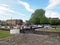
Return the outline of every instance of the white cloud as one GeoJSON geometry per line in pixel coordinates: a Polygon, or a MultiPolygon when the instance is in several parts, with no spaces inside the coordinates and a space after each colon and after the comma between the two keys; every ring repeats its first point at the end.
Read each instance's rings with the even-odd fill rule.
{"type": "Polygon", "coordinates": [[[57,17],[60,18],[60,14],[59,13],[52,10],[53,9],[54,9],[58,6],[60,5],[60,0],[49,0],[49,5],[45,8],[46,12],[46,14],[45,12],[46,17],[57,18],[57,17]]]}
{"type": "Polygon", "coordinates": [[[19,1],[18,2],[23,5],[26,9],[26,10],[30,12],[34,12],[34,11],[27,2],[19,1]]]}
{"type": "Polygon", "coordinates": [[[0,4],[0,14],[5,15],[12,15],[12,14],[24,16],[24,14],[16,12],[15,11],[8,8],[8,5],[4,4],[0,4]]]}
{"type": "Polygon", "coordinates": [[[8,5],[4,4],[0,4],[0,14],[7,14],[9,12],[14,13],[14,11],[8,8],[8,5]]]}
{"type": "Polygon", "coordinates": [[[5,4],[0,4],[0,20],[4,20],[11,19],[11,17],[17,19],[22,17],[26,15],[21,13],[20,13],[13,10],[9,8],[9,6],[5,4]],[[20,17],[19,18],[19,16],[20,16],[20,17]]]}
{"type": "Polygon", "coordinates": [[[0,4],[0,6],[8,7],[7,6],[9,5],[5,4],[0,4]]]}
{"type": "Polygon", "coordinates": [[[60,18],[60,15],[56,12],[49,10],[47,10],[45,14],[47,18],[48,17],[49,19],[49,17],[54,18],[60,18]]]}
{"type": "Polygon", "coordinates": [[[60,5],[60,0],[49,0],[49,5],[45,8],[48,9],[53,9],[55,7],[60,5]]]}

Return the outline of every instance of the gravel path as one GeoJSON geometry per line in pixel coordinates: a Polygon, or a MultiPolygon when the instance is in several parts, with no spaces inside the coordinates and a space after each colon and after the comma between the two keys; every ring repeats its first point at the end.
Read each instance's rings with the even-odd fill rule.
{"type": "Polygon", "coordinates": [[[26,34],[20,33],[22,34],[17,34],[17,35],[5,38],[4,39],[0,39],[0,45],[60,45],[60,36],[58,35],[46,35],[34,34],[28,33],[30,34],[24,33],[26,34]]]}

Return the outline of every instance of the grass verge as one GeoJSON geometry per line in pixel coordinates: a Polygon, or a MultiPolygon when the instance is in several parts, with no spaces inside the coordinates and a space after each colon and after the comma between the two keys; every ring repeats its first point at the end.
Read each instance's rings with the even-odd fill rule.
{"type": "Polygon", "coordinates": [[[11,35],[9,31],[6,31],[0,30],[0,38],[4,38],[10,36],[12,36],[12,33],[11,35]]]}
{"type": "Polygon", "coordinates": [[[56,32],[60,32],[60,28],[51,28],[47,29],[47,28],[44,30],[51,30],[56,32]]]}

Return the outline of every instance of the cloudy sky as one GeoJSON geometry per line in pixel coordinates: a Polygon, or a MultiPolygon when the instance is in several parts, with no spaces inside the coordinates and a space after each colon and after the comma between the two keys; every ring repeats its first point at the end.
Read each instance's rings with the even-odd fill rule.
{"type": "Polygon", "coordinates": [[[15,19],[20,19],[24,20],[24,21],[29,19],[30,18],[32,13],[37,9],[41,9],[41,8],[45,10],[46,11],[45,15],[47,16],[45,17],[53,17],[51,18],[55,17],[53,18],[57,17],[60,18],[60,0],[0,0],[0,20],[3,20],[12,19],[10,18],[15,19]]]}

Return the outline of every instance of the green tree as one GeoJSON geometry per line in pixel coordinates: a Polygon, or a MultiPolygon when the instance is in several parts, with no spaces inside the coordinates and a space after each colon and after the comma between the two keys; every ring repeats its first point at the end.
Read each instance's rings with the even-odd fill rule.
{"type": "Polygon", "coordinates": [[[49,24],[49,22],[48,18],[45,17],[45,16],[41,16],[43,17],[40,17],[40,24],[49,24]]]}
{"type": "Polygon", "coordinates": [[[36,24],[41,24],[49,22],[48,21],[48,20],[45,16],[45,10],[41,9],[37,9],[34,13],[32,13],[30,20],[31,23],[36,24]]]}
{"type": "Polygon", "coordinates": [[[37,9],[33,14],[32,12],[31,18],[37,17],[40,18],[41,16],[45,16],[45,10],[41,9],[37,9]]]}
{"type": "Polygon", "coordinates": [[[59,26],[60,24],[60,19],[57,20],[58,24],[59,26]]]}
{"type": "Polygon", "coordinates": [[[33,13],[32,14],[30,20],[31,23],[36,24],[40,24],[40,17],[44,15],[45,11],[42,9],[38,9],[33,13]]]}
{"type": "Polygon", "coordinates": [[[51,18],[50,23],[52,25],[59,25],[60,21],[58,18],[51,18]]]}
{"type": "Polygon", "coordinates": [[[37,17],[33,17],[35,18],[30,19],[30,22],[33,24],[40,24],[39,20],[40,21],[41,20],[37,17]]]}

